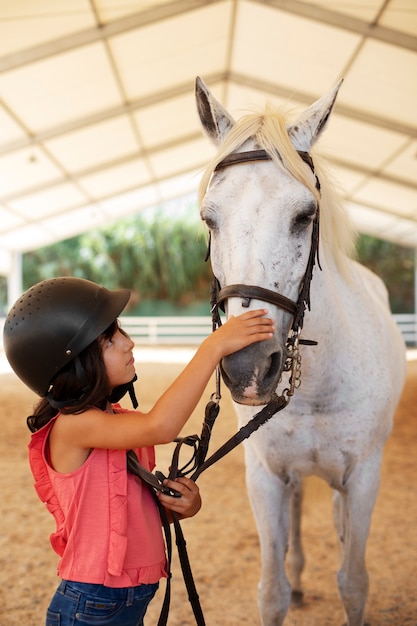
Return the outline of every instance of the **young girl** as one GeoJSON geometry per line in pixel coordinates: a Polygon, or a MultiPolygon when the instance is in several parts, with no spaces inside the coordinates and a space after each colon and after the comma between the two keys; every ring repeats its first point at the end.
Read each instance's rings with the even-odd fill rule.
{"type": "MultiPolygon", "coordinates": [[[[120,327],[117,319],[127,303],[130,295],[128,290],[110,291],[87,280],[63,277],[41,282],[24,293],[8,314],[4,329],[4,348],[10,364],[21,380],[41,398],[27,422],[32,434],[29,446],[29,459],[37,493],[55,518],[56,532],[51,535],[52,546],[59,556],[58,573],[62,580],[47,611],[46,626],[78,626],[90,624],[140,626],[149,603],[156,592],[159,580],[167,575],[165,549],[158,508],[151,490],[126,470],[126,451],[133,450],[144,467],[151,472],[155,465],[154,445],[172,442],[191,415],[220,359],[255,342],[270,339],[274,330],[273,321],[265,317],[266,310],[249,311],[229,321],[203,341],[192,360],[147,414],[123,409],[116,403],[129,389],[132,395],[135,372],[132,341],[120,327]]],[[[158,492],[160,504],[182,517],[192,517],[202,506],[198,488],[192,480],[184,477],[165,481],[168,488],[175,489],[177,497],[158,492]]]]}

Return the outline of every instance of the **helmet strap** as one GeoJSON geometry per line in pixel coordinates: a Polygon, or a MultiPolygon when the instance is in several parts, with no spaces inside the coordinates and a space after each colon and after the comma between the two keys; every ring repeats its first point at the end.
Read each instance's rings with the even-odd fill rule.
{"type": "Polygon", "coordinates": [[[137,379],[136,373],[132,380],[128,383],[120,385],[114,388],[108,398],[111,404],[116,403],[128,392],[132,403],[132,404],[135,409],[138,407],[138,402],[135,393],[134,387],[134,383],[137,379]]]}
{"type": "MultiPolygon", "coordinates": [[[[60,400],[53,399],[52,386],[45,396],[45,397],[51,406],[57,410],[77,404],[82,400],[89,388],[87,383],[85,371],[77,355],[74,359],[74,364],[77,377],[80,382],[84,383],[81,394],[77,397],[60,400]]],[[[108,397],[109,403],[117,403],[128,392],[132,403],[135,410],[138,406],[138,402],[135,394],[134,383],[137,379],[137,375],[136,374],[130,382],[115,387],[108,397]]]]}
{"type": "Polygon", "coordinates": [[[78,379],[82,385],[81,394],[76,397],[60,400],[54,399],[52,394],[53,384],[51,388],[47,393],[45,397],[50,405],[54,408],[59,410],[63,408],[72,406],[79,403],[82,400],[89,388],[85,371],[78,356],[73,359],[76,375],[78,379]]]}

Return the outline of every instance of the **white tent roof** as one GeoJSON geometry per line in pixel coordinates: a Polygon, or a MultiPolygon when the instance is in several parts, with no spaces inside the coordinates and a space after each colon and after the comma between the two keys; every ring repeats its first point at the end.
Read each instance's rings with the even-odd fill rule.
{"type": "Polygon", "coordinates": [[[235,117],[268,101],[306,106],[325,93],[341,77],[345,78],[331,122],[321,143],[322,151],[332,157],[336,176],[345,190],[348,206],[360,231],[417,248],[417,5],[415,0],[218,0],[1,0],[0,11],[0,273],[8,273],[12,252],[30,250],[103,225],[107,222],[196,189],[202,169],[214,151],[200,129],[194,101],[194,78],[199,74],[235,117]]]}

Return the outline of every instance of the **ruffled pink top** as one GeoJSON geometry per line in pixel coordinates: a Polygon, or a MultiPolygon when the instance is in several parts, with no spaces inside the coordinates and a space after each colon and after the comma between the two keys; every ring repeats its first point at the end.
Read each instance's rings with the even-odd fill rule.
{"type": "MultiPolygon", "coordinates": [[[[66,474],[56,473],[48,462],[48,436],[57,416],[32,436],[29,445],[29,460],[38,496],[55,518],[56,530],[50,538],[53,549],[61,557],[58,564],[58,575],[63,579],[115,587],[127,587],[156,582],[167,576],[165,548],[158,509],[152,494],[146,486],[126,470],[126,450],[94,449],[82,466],[73,472],[66,474]]],[[[155,466],[155,453],[153,447],[134,449],[141,464],[151,472],[155,466]]],[[[114,411],[119,413],[125,410],[115,404],[114,411]]]]}

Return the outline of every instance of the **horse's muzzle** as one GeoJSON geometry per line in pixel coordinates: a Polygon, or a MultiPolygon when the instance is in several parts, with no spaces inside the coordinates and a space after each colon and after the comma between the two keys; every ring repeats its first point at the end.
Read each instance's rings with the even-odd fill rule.
{"type": "Polygon", "coordinates": [[[220,366],[223,379],[231,394],[234,401],[238,403],[252,406],[267,404],[276,390],[280,379],[283,366],[282,349],[272,351],[272,346],[268,347],[268,342],[262,342],[247,347],[222,359],[220,366]]]}

